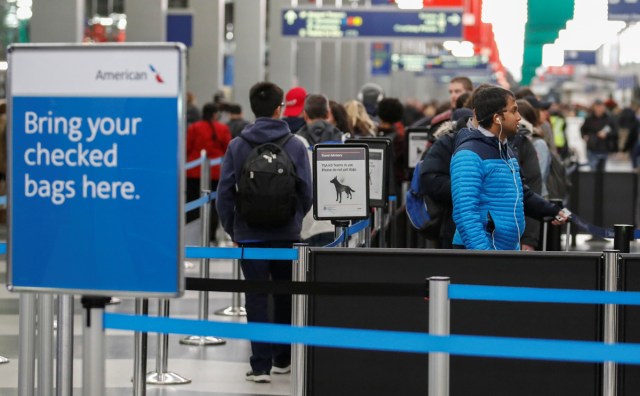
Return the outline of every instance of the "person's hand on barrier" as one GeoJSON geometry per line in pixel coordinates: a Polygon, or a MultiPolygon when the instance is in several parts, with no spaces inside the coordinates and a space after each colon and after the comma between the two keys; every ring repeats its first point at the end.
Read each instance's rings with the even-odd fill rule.
{"type": "Polygon", "coordinates": [[[525,244],[522,244],[521,246],[521,250],[524,251],[535,251],[535,248],[533,246],[525,244]]]}
{"type": "Polygon", "coordinates": [[[555,218],[552,222],[552,224],[557,226],[565,224],[570,219],[571,213],[568,209],[564,208],[563,208],[556,214],[555,218]]]}

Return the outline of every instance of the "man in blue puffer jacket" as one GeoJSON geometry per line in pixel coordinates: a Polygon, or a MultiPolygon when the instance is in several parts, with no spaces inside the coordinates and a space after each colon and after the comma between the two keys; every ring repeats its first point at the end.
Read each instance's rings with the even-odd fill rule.
{"type": "Polygon", "coordinates": [[[459,132],[456,141],[456,149],[451,161],[451,182],[453,206],[453,217],[457,228],[453,242],[454,246],[482,250],[519,250],[521,236],[525,226],[524,212],[533,217],[556,216],[555,225],[563,224],[568,218],[560,209],[522,185],[517,159],[507,144],[507,138],[516,134],[520,117],[513,93],[500,87],[486,87],[474,93],[471,104],[479,128],[464,129],[459,132]]]}

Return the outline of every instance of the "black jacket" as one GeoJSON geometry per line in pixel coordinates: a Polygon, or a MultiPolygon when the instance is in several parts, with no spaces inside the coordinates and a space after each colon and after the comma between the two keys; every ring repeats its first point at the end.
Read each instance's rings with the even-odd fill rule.
{"type": "MultiPolygon", "coordinates": [[[[515,136],[509,139],[509,143],[517,157],[523,182],[535,193],[541,194],[542,188],[542,180],[540,168],[536,150],[528,136],[531,132],[522,127],[515,136]]],[[[530,217],[527,217],[525,230],[521,238],[521,244],[529,245],[537,248],[539,244],[540,228],[540,222],[530,217]]]]}
{"type": "Polygon", "coordinates": [[[608,149],[607,140],[617,136],[617,128],[613,119],[607,114],[597,118],[594,114],[590,114],[585,120],[581,128],[581,133],[583,137],[588,136],[586,144],[588,150],[598,153],[607,153],[608,149]],[[597,136],[597,133],[607,126],[609,126],[609,132],[606,138],[602,139],[597,136]]]}

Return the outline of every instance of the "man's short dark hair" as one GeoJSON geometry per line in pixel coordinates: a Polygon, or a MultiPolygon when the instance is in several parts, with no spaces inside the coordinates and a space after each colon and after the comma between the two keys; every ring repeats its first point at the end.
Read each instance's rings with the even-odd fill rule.
{"type": "Polygon", "coordinates": [[[259,82],[252,86],[250,90],[250,103],[251,109],[256,118],[261,117],[272,117],[278,107],[282,104],[284,96],[283,90],[278,86],[270,82],[259,82]]]}
{"type": "Polygon", "coordinates": [[[404,108],[401,102],[396,98],[383,98],[378,104],[378,115],[380,120],[388,123],[393,124],[402,120],[404,108]]]}
{"type": "Polygon", "coordinates": [[[324,95],[320,94],[310,94],[305,98],[304,105],[304,111],[308,118],[313,120],[318,119],[327,119],[329,116],[329,102],[328,98],[324,95]]]}
{"type": "Polygon", "coordinates": [[[232,103],[228,105],[228,112],[233,115],[239,115],[242,113],[242,109],[240,105],[236,103],[232,103]]]}
{"type": "Polygon", "coordinates": [[[473,90],[473,84],[471,80],[467,77],[463,76],[458,76],[450,80],[450,83],[458,83],[462,84],[465,91],[470,92],[473,90]]]}
{"type": "Polygon", "coordinates": [[[515,92],[515,98],[518,99],[523,99],[528,96],[535,96],[533,92],[530,88],[525,86],[526,87],[521,87],[519,90],[515,92]]]}
{"type": "Polygon", "coordinates": [[[218,107],[215,103],[210,102],[203,105],[202,114],[202,120],[209,121],[210,121],[215,114],[219,112],[218,107]]]}
{"type": "Polygon", "coordinates": [[[485,128],[489,128],[493,122],[492,118],[494,114],[502,112],[506,106],[509,97],[515,99],[514,94],[510,91],[497,86],[495,87],[488,87],[481,89],[474,93],[473,100],[471,104],[479,124],[485,128]]]}

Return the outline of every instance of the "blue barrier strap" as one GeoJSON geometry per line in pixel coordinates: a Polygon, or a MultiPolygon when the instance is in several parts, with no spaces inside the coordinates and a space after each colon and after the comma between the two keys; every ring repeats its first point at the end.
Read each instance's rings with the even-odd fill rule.
{"type": "Polygon", "coordinates": [[[1,196],[0,197],[0,205],[6,205],[7,203],[7,196],[5,195],[1,196]]]}
{"type": "Polygon", "coordinates": [[[391,201],[397,201],[397,196],[395,195],[390,195],[389,197],[388,195],[388,200],[391,201]]]}
{"type": "Polygon", "coordinates": [[[208,196],[204,196],[202,197],[197,199],[186,204],[185,205],[185,212],[188,212],[192,210],[196,209],[209,202],[209,198],[208,196]]]}
{"type": "Polygon", "coordinates": [[[190,202],[185,205],[185,212],[187,212],[195,209],[198,208],[206,203],[207,203],[216,199],[217,197],[217,192],[213,191],[215,192],[211,192],[208,196],[204,196],[196,200],[190,202]]]}
{"type": "Polygon", "coordinates": [[[199,158],[192,161],[186,163],[185,168],[187,170],[194,168],[198,166],[202,163],[202,158],[199,158]]]}
{"type": "Polygon", "coordinates": [[[466,300],[475,300],[521,302],[554,303],[599,304],[640,305],[640,292],[616,292],[570,289],[556,289],[538,288],[516,287],[463,285],[456,284],[449,286],[449,295],[450,299],[466,300]]]}
{"type": "Polygon", "coordinates": [[[7,250],[7,244],[5,243],[0,243],[0,254],[6,254],[7,250]]]}
{"type": "MultiPolygon", "coordinates": [[[[588,232],[589,234],[597,236],[601,238],[614,238],[615,234],[613,229],[610,228],[606,229],[588,223],[578,216],[573,213],[570,218],[571,222],[584,231],[588,232]]],[[[635,239],[639,238],[638,230],[636,230],[634,234],[635,239]]]]}
{"type": "Polygon", "coordinates": [[[219,158],[211,159],[210,162],[210,166],[214,166],[218,165],[222,163],[223,157],[217,157],[219,158]]]}
{"type": "Polygon", "coordinates": [[[185,249],[185,258],[199,258],[222,259],[238,259],[242,258],[242,248],[231,248],[209,247],[205,247],[187,246],[185,249]]]}
{"type": "Polygon", "coordinates": [[[293,248],[230,248],[208,247],[200,247],[186,246],[185,258],[200,258],[223,259],[249,259],[280,260],[298,260],[298,250],[293,248]]]}
{"type": "MultiPolygon", "coordinates": [[[[348,227],[348,235],[352,235],[356,233],[369,226],[369,218],[362,220],[348,227]]],[[[344,241],[345,236],[344,231],[337,239],[323,247],[334,247],[341,243],[343,241],[344,241]]]]}
{"type": "Polygon", "coordinates": [[[597,342],[507,338],[478,336],[435,336],[419,333],[392,331],[345,329],[322,327],[292,327],[283,325],[258,323],[247,324],[142,316],[124,314],[104,313],[104,328],[135,331],[222,337],[273,343],[297,343],[313,346],[417,353],[440,352],[458,355],[585,362],[611,361],[630,364],[640,364],[640,344],[606,344],[597,342]]]}
{"type": "Polygon", "coordinates": [[[293,248],[245,248],[243,258],[248,259],[283,260],[298,260],[298,250],[293,248]]]}

